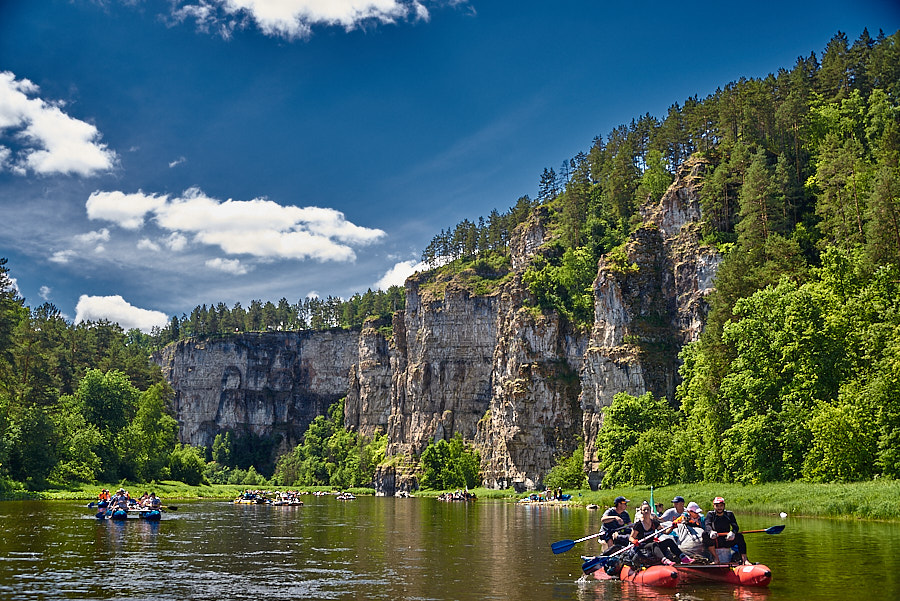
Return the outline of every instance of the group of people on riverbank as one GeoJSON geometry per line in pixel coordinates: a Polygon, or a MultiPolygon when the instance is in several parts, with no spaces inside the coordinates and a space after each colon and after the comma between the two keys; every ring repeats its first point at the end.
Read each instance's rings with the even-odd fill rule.
{"type": "Polygon", "coordinates": [[[439,501],[475,501],[477,498],[475,494],[470,492],[466,487],[465,491],[457,490],[453,492],[449,492],[443,493],[434,498],[439,501]]]}
{"type": "Polygon", "coordinates": [[[658,515],[647,501],[642,502],[632,524],[627,508],[630,500],[620,495],[614,501],[614,505],[606,510],[601,519],[602,526],[600,538],[604,546],[603,556],[620,552],[630,546],[638,560],[668,564],[701,562],[706,563],[730,563],[735,550],[744,564],[750,564],[747,554],[747,547],[733,512],[725,509],[725,500],[722,496],[713,499],[713,508],[704,517],[702,508],[695,501],[685,505],[685,499],[681,496],[673,497],[672,506],[658,515]]]}

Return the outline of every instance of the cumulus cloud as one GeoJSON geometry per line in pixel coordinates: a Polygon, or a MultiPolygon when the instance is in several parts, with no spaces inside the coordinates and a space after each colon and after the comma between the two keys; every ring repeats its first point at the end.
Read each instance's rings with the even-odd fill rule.
{"type": "Polygon", "coordinates": [[[386,235],[383,230],[362,227],[349,222],[341,212],[329,208],[284,206],[264,198],[245,201],[211,199],[196,187],[175,198],[138,193],[128,194],[121,192],[94,192],[86,203],[89,219],[110,221],[128,229],[139,229],[149,217],[160,227],[171,232],[167,244],[171,250],[182,250],[188,241],[185,235],[192,235],[194,242],[217,247],[229,255],[243,254],[266,259],[314,259],[322,261],[353,261],[356,257],[353,247],[371,243],[386,235]]]}
{"type": "Polygon", "coordinates": [[[131,305],[119,295],[109,296],[95,296],[81,295],[76,306],[75,324],[86,321],[98,321],[103,319],[117,323],[125,330],[136,328],[146,333],[150,331],[154,326],[165,327],[168,321],[167,316],[162,312],[143,309],[131,305]]]}
{"type": "Polygon", "coordinates": [[[386,272],[374,285],[381,290],[386,290],[393,285],[403,286],[408,277],[417,271],[423,271],[431,268],[424,263],[411,260],[396,263],[393,267],[386,272]]]}
{"type": "Polygon", "coordinates": [[[158,252],[162,249],[158,244],[148,238],[143,238],[137,242],[137,248],[141,250],[149,250],[154,252],[158,252]]]}
{"type": "Polygon", "coordinates": [[[187,246],[188,242],[187,238],[182,233],[174,232],[168,236],[165,241],[165,245],[171,250],[175,252],[179,252],[187,246]]]}
{"type": "Polygon", "coordinates": [[[88,217],[93,220],[100,219],[112,222],[125,229],[134,230],[140,229],[144,224],[145,215],[165,205],[167,196],[147,195],[140,191],[132,194],[126,194],[120,191],[106,192],[95,191],[89,197],[86,203],[88,217]]]}
{"type": "Polygon", "coordinates": [[[66,264],[76,255],[75,251],[68,249],[70,250],[57,251],[48,259],[52,262],[60,264],[66,264]]]}
{"type": "Polygon", "coordinates": [[[247,274],[248,270],[238,259],[229,259],[215,258],[206,261],[205,265],[210,268],[216,270],[237,275],[247,274]]]}
{"type": "Polygon", "coordinates": [[[350,31],[372,23],[389,24],[405,21],[429,20],[429,12],[421,0],[189,0],[178,4],[172,14],[177,21],[193,20],[202,31],[210,31],[229,38],[234,30],[253,25],[266,35],[291,40],[309,38],[314,26],[338,26],[350,31]]]}
{"type": "Polygon", "coordinates": [[[45,301],[50,301],[51,288],[43,284],[39,289],[39,296],[45,301]]]}
{"type": "Polygon", "coordinates": [[[87,244],[91,244],[99,242],[108,242],[110,239],[109,229],[103,228],[97,231],[90,232],[76,236],[75,239],[80,242],[87,244]]]}
{"type": "Polygon", "coordinates": [[[6,169],[18,175],[26,175],[30,172],[43,175],[62,174],[72,174],[90,176],[113,169],[118,156],[100,141],[101,135],[94,125],[72,117],[63,112],[64,104],[35,97],[40,89],[28,79],[17,79],[11,71],[0,72],[0,169],[6,169]],[[7,139],[15,141],[16,151],[8,146],[7,139]]]}

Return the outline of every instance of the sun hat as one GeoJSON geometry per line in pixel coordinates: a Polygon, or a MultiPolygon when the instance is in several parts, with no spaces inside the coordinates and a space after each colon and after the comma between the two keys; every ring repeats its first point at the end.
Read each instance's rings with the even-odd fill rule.
{"type": "Polygon", "coordinates": [[[725,503],[725,499],[723,497],[719,496],[713,500],[713,503],[716,504],[722,503],[723,504],[725,503]]]}
{"type": "Polygon", "coordinates": [[[698,514],[703,512],[699,505],[695,502],[690,502],[687,506],[687,510],[690,511],[698,513],[698,514]]]}

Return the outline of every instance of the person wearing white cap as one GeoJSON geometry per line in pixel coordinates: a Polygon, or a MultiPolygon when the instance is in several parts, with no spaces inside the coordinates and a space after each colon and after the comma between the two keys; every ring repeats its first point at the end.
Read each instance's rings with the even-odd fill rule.
{"type": "Polygon", "coordinates": [[[700,506],[695,502],[689,502],[684,517],[676,526],[676,530],[679,546],[684,553],[693,558],[704,557],[709,561],[708,549],[715,544],[704,528],[704,520],[700,506]]]}
{"type": "MultiPolygon", "coordinates": [[[[705,519],[705,528],[712,540],[714,548],[710,549],[714,560],[718,560],[717,554],[718,549],[730,549],[735,544],[744,564],[750,564],[747,555],[747,546],[736,519],[733,513],[725,509],[725,499],[720,496],[713,499],[714,510],[708,512],[705,519]]],[[[727,563],[727,560],[723,561],[719,560],[720,563],[727,563]]]]}

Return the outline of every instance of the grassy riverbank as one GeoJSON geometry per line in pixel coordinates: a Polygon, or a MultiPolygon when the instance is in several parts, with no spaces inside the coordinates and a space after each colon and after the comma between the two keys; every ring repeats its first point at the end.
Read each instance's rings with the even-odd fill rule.
{"type": "MultiPolygon", "coordinates": [[[[863,519],[900,521],[900,480],[878,480],[870,482],[822,484],[795,482],[748,485],[704,483],[668,486],[653,489],[654,502],[663,502],[667,508],[675,495],[681,495],[688,501],[697,501],[704,510],[712,509],[712,499],[717,496],[725,497],[728,508],[737,512],[776,515],[783,512],[796,516],[835,517],[853,517],[863,519]]],[[[220,485],[190,486],[176,481],[164,481],[152,484],[123,482],[100,485],[80,485],[37,492],[15,492],[3,495],[4,499],[25,498],[93,501],[101,488],[116,489],[123,486],[134,495],[155,491],[165,501],[199,499],[235,499],[248,485],[220,485]]],[[[572,498],[568,505],[581,506],[595,504],[604,509],[610,506],[616,496],[623,495],[630,499],[632,509],[643,500],[650,500],[650,487],[625,487],[611,490],[565,490],[572,498]]],[[[511,490],[477,489],[469,490],[481,500],[517,501],[529,494],[516,494],[511,490]]],[[[417,491],[415,497],[435,497],[444,491],[417,491]]],[[[350,489],[355,495],[372,495],[375,491],[370,488],[350,489]]],[[[307,487],[299,489],[311,492],[318,490],[330,492],[331,487],[307,487]]]]}
{"type": "MultiPolygon", "coordinates": [[[[210,499],[235,499],[242,492],[249,489],[275,490],[276,487],[266,486],[234,485],[223,484],[192,486],[176,481],[165,481],[150,483],[138,483],[123,481],[109,484],[83,484],[73,485],[63,488],[52,488],[39,492],[19,491],[3,495],[3,499],[37,499],[60,500],[78,500],[91,501],[96,500],[100,490],[104,488],[114,491],[121,487],[129,491],[133,497],[139,496],[145,492],[154,492],[165,501],[171,500],[210,499]]],[[[374,495],[374,488],[355,488],[348,491],[356,495],[374,495]]],[[[300,487],[295,490],[312,492],[317,491],[332,491],[332,487],[300,487]]]]}
{"type": "MultiPolygon", "coordinates": [[[[776,515],[783,512],[796,516],[830,517],[847,516],[864,519],[900,521],[900,480],[877,480],[868,482],[820,484],[804,482],[791,482],[744,486],[736,484],[701,483],[661,487],[653,490],[654,502],[662,502],[667,507],[671,506],[670,500],[676,495],[682,495],[687,502],[695,501],[706,511],[712,509],[712,499],[717,496],[723,496],[729,509],[739,512],[776,515]]],[[[585,491],[564,491],[573,496],[573,502],[579,505],[596,504],[603,508],[611,506],[615,496],[623,495],[630,499],[632,508],[644,500],[650,500],[650,487],[627,487],[613,490],[585,491]]]]}

